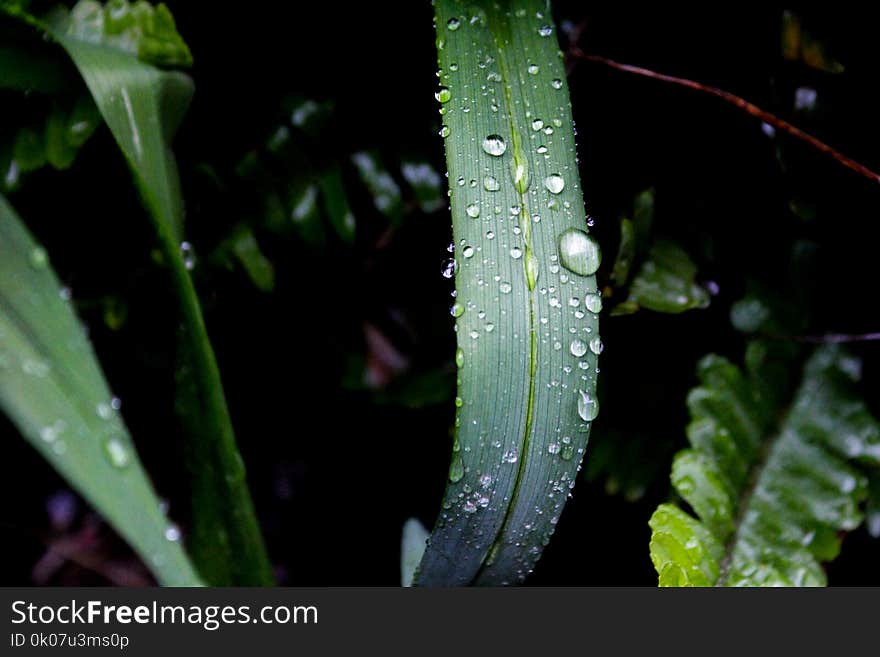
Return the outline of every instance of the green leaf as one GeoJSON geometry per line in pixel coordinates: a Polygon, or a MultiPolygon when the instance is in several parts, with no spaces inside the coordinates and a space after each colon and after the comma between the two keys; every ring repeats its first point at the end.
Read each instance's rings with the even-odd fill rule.
{"type": "MultiPolygon", "coordinates": [[[[134,43],[140,55],[156,58],[158,52],[170,53],[173,49],[161,40],[170,36],[167,10],[156,10],[154,26],[138,28],[119,39],[99,39],[100,43],[81,40],[82,32],[76,21],[56,19],[51,35],[61,44],[75,64],[128,163],[159,238],[159,246],[177,292],[181,322],[184,363],[179,377],[184,396],[189,402],[185,408],[193,482],[192,501],[194,512],[190,549],[203,577],[213,584],[269,584],[273,578],[246,482],[243,462],[238,451],[216,361],[182,248],[183,244],[182,204],[176,167],[169,143],[188,107],[193,90],[191,79],[181,73],[163,72],[125,52],[134,43]],[[151,36],[146,46],[135,38],[139,34],[151,36]]],[[[46,27],[32,16],[18,17],[41,30],[46,27]]],[[[143,20],[145,10],[133,7],[135,22],[143,20]]],[[[107,8],[121,10],[125,2],[107,4],[107,8]]],[[[91,39],[95,33],[87,31],[84,38],[91,39]]]]}
{"type": "Polygon", "coordinates": [[[401,166],[401,174],[412,190],[421,209],[427,214],[438,210],[444,205],[445,197],[443,191],[442,176],[427,162],[404,161],[401,166]]]}
{"type": "Polygon", "coordinates": [[[652,246],[647,259],[642,265],[632,284],[627,304],[620,312],[616,309],[611,314],[624,314],[623,310],[629,312],[634,308],[640,307],[663,313],[679,313],[696,308],[706,308],[709,304],[709,293],[695,282],[697,268],[686,252],[673,242],[661,241],[652,246]]]}
{"type": "Polygon", "coordinates": [[[2,196],[0,196],[0,405],[35,449],[109,521],[140,555],[162,584],[181,586],[199,585],[199,578],[180,545],[177,531],[164,515],[100,369],[93,350],[48,261],[46,251],[36,243],[2,196]]]}
{"type": "Polygon", "coordinates": [[[273,265],[263,254],[252,231],[245,226],[239,226],[231,238],[231,250],[255,286],[263,292],[270,292],[274,288],[275,280],[275,274],[273,265]]]}
{"type": "Polygon", "coordinates": [[[457,263],[455,278],[459,377],[457,427],[448,484],[441,510],[415,581],[426,586],[516,583],[527,577],[550,538],[583,458],[592,421],[598,412],[595,390],[597,354],[601,349],[594,299],[600,254],[597,243],[588,233],[578,173],[568,91],[552,19],[545,3],[536,0],[478,4],[441,0],[435,2],[441,88],[437,93],[443,117],[457,263]]]}
{"type": "Polygon", "coordinates": [[[324,208],[330,221],[331,225],[339,237],[344,241],[349,243],[354,241],[356,228],[356,220],[349,204],[342,178],[341,168],[335,166],[321,176],[319,182],[324,208]]]}
{"type": "Polygon", "coordinates": [[[424,553],[428,536],[428,532],[417,518],[409,518],[403,526],[401,542],[401,587],[411,587],[416,569],[424,553]]]}
{"type": "Polygon", "coordinates": [[[399,225],[402,215],[401,191],[395,180],[383,165],[378,155],[371,152],[357,152],[352,155],[351,159],[373,199],[374,206],[395,225],[399,225]]]}
{"type": "Polygon", "coordinates": [[[135,56],[144,62],[162,66],[190,66],[193,60],[188,47],[178,32],[173,18],[167,7],[161,3],[155,7],[146,1],[110,0],[103,4],[94,0],[80,0],[69,13],[62,10],[50,17],[55,32],[65,34],[77,42],[104,45],[135,56]]]}
{"type": "Polygon", "coordinates": [[[613,265],[611,278],[616,286],[622,286],[626,284],[635,256],[635,231],[633,223],[630,219],[623,217],[620,223],[620,241],[616,258],[613,265]]]}
{"type": "MultiPolygon", "coordinates": [[[[702,384],[687,396],[691,417],[687,435],[692,447],[677,454],[673,465],[672,483],[698,519],[670,504],[661,505],[651,519],[651,556],[662,585],[722,586],[786,585],[824,585],[826,581],[820,562],[834,558],[839,550],[838,532],[855,529],[863,519],[859,506],[867,495],[867,479],[858,464],[880,465],[880,426],[854,392],[859,370],[859,362],[834,345],[818,348],[804,366],[803,378],[786,413],[780,416],[778,404],[787,387],[777,381],[776,399],[766,394],[767,352],[763,347],[747,356],[749,375],[719,356],[706,356],[697,369],[702,384]]],[[[789,354],[781,362],[790,367],[792,360],[789,354]]]]}

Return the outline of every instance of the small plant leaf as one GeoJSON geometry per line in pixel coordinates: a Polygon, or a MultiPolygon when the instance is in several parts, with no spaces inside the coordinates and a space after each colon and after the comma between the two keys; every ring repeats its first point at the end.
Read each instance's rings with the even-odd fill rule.
{"type": "Polygon", "coordinates": [[[634,278],[630,290],[630,295],[622,309],[611,314],[624,314],[640,307],[663,313],[680,313],[691,309],[708,307],[710,299],[708,291],[695,282],[697,268],[686,252],[674,242],[660,241],[652,246],[647,258],[634,278]]]}
{"type": "Polygon", "coordinates": [[[458,378],[457,427],[444,502],[415,581],[428,586],[513,584],[524,579],[533,568],[553,532],[578,471],[598,408],[595,390],[599,341],[595,274],[601,257],[598,245],[588,231],[579,180],[568,92],[552,19],[545,3],[536,0],[470,3],[442,0],[435,3],[441,87],[437,92],[444,124],[439,134],[445,138],[456,262],[443,268],[455,274],[458,378]]]}
{"type": "Polygon", "coordinates": [[[418,519],[410,518],[405,523],[402,530],[401,547],[401,587],[411,587],[416,569],[424,553],[427,540],[429,533],[418,519]]]}
{"type": "Polygon", "coordinates": [[[820,563],[834,558],[839,550],[838,532],[855,529],[864,520],[858,505],[867,497],[867,478],[859,464],[880,465],[880,426],[854,392],[859,362],[834,345],[818,348],[805,364],[803,377],[787,413],[780,417],[778,404],[787,387],[778,383],[772,392],[766,387],[768,367],[792,363],[789,357],[774,363],[762,341],[755,341],[747,357],[749,376],[720,356],[706,356],[697,368],[701,384],[687,396],[691,419],[687,432],[692,447],[677,454],[672,469],[672,484],[694,512],[694,516],[669,503],[660,506],[649,521],[653,531],[650,550],[661,586],[824,585],[827,580],[820,563]]]}
{"type": "Polygon", "coordinates": [[[85,334],[50,265],[46,251],[35,242],[4,198],[0,195],[0,405],[35,449],[108,520],[140,555],[162,584],[180,586],[200,585],[200,580],[180,545],[179,532],[168,522],[139,460],[133,444],[85,334]]]}

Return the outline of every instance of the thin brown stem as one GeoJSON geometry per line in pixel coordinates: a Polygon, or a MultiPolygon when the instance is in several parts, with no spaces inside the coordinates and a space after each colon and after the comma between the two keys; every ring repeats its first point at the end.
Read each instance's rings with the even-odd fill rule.
{"type": "Polygon", "coordinates": [[[880,175],[862,164],[844,155],[832,147],[788,122],[762,109],[750,102],[729,92],[688,79],[664,74],[645,68],[619,62],[597,55],[584,53],[578,46],[572,46],[569,51],[573,57],[600,64],[617,70],[674,84],[707,93],[739,108],[750,115],[759,119],[765,123],[808,144],[820,152],[829,156],[842,165],[876,183],[880,183],[880,175]]]}

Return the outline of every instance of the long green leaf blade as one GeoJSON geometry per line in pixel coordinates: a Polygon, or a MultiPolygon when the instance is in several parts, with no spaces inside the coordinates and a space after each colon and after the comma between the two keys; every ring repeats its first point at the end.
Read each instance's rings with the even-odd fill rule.
{"type": "Polygon", "coordinates": [[[867,497],[868,479],[858,464],[880,465],[880,426],[854,392],[859,363],[835,346],[819,348],[806,363],[803,379],[786,414],[779,421],[775,398],[762,387],[768,379],[764,367],[775,367],[761,342],[754,342],[747,359],[752,370],[750,378],[720,356],[707,356],[698,367],[702,385],[692,390],[687,401],[693,418],[687,432],[692,447],[675,456],[671,481],[697,518],[671,504],[661,505],[649,521],[653,531],[650,550],[662,586],[822,586],[827,581],[820,563],[835,558],[841,545],[837,532],[855,529],[863,520],[860,504],[867,497]]]}
{"type": "Polygon", "coordinates": [[[468,3],[440,0],[435,4],[441,85],[438,95],[443,117],[457,265],[455,314],[458,340],[459,388],[457,430],[444,504],[416,577],[421,586],[518,583],[530,572],[550,538],[583,457],[592,420],[599,411],[595,394],[597,356],[602,347],[598,335],[599,301],[594,274],[599,264],[599,247],[589,235],[579,181],[568,91],[551,17],[544,2],[527,1],[468,3]]]}
{"type": "Polygon", "coordinates": [[[178,540],[179,532],[170,525],[139,461],[127,430],[115,406],[92,349],[48,261],[47,253],[36,243],[2,196],[0,196],[0,405],[27,439],[114,527],[131,544],[164,585],[195,586],[201,582],[178,540]]]}
{"type": "Polygon", "coordinates": [[[218,368],[188,267],[189,254],[183,252],[182,200],[175,162],[169,143],[187,109],[193,90],[191,79],[182,73],[162,71],[138,59],[132,53],[155,62],[189,64],[189,54],[176,32],[170,13],[163,6],[154,10],[146,3],[117,2],[117,9],[129,12],[118,25],[113,14],[90,0],[81,0],[69,15],[63,12],[50,18],[51,27],[11,5],[0,8],[40,30],[46,30],[62,45],[77,67],[129,165],[159,239],[159,244],[178,296],[184,358],[181,387],[188,401],[185,415],[190,424],[188,452],[191,456],[193,522],[190,549],[203,577],[213,584],[270,584],[274,580],[247,486],[243,462],[238,451],[218,368]]]}

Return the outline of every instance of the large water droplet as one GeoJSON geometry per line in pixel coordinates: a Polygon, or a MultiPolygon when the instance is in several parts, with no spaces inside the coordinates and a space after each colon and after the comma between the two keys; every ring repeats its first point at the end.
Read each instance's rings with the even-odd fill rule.
{"type": "Polygon", "coordinates": [[[510,293],[512,289],[512,285],[508,282],[504,281],[506,282],[501,282],[499,285],[499,289],[502,293],[506,294],[510,293]]]}
{"type": "Polygon", "coordinates": [[[500,135],[492,134],[484,138],[482,142],[482,147],[485,152],[493,156],[499,156],[503,155],[507,148],[506,143],[500,135]]]}
{"type": "Polygon", "coordinates": [[[597,355],[601,354],[604,348],[604,346],[600,338],[597,336],[590,341],[589,346],[591,352],[597,355]]]}
{"type": "Polygon", "coordinates": [[[522,250],[518,247],[512,247],[514,248],[510,249],[510,254],[513,259],[517,259],[521,258],[523,254],[522,250]]]}
{"type": "Polygon", "coordinates": [[[560,258],[561,264],[574,273],[585,276],[593,275],[598,269],[601,262],[601,252],[598,244],[592,237],[582,230],[571,228],[562,233],[559,240],[560,258]]]}
{"type": "Polygon", "coordinates": [[[597,313],[601,312],[603,306],[602,299],[600,295],[591,293],[585,296],[585,305],[588,310],[593,313],[597,313]]]}
{"type": "Polygon", "coordinates": [[[447,103],[451,98],[451,94],[450,90],[446,87],[441,87],[435,94],[435,99],[441,103],[447,103]]]}
{"type": "Polygon", "coordinates": [[[597,400],[589,394],[582,390],[578,390],[577,406],[578,414],[582,420],[589,422],[593,420],[598,416],[599,408],[597,400]]]}
{"type": "Polygon", "coordinates": [[[454,317],[458,318],[464,313],[465,309],[464,305],[459,302],[455,302],[450,309],[450,314],[454,317]]]}
{"type": "Polygon", "coordinates": [[[474,218],[479,217],[480,213],[480,207],[478,203],[469,203],[466,208],[466,213],[469,217],[474,218]]]}
{"type": "Polygon", "coordinates": [[[538,65],[534,64],[530,64],[527,68],[528,73],[532,75],[536,75],[538,74],[540,70],[538,65]]]}
{"type": "Polygon", "coordinates": [[[543,25],[538,28],[538,34],[543,37],[547,37],[551,35],[553,31],[551,25],[543,25]]]}
{"type": "Polygon", "coordinates": [[[579,358],[585,354],[587,350],[587,346],[582,340],[578,339],[574,339],[570,345],[570,351],[574,356],[579,358]]]}
{"type": "Polygon", "coordinates": [[[129,464],[130,459],[127,447],[123,443],[120,439],[114,437],[107,440],[104,444],[104,450],[105,454],[112,465],[117,468],[124,468],[129,464]]]}
{"type": "Polygon", "coordinates": [[[551,85],[554,89],[558,90],[562,88],[563,84],[562,80],[557,78],[557,79],[552,80],[551,85]]]}
{"type": "Polygon", "coordinates": [[[565,186],[565,182],[562,176],[558,172],[547,176],[544,181],[545,186],[552,194],[558,194],[562,192],[565,186]]]}
{"type": "Polygon", "coordinates": [[[453,277],[455,273],[456,269],[456,262],[453,258],[449,258],[442,261],[441,266],[441,273],[443,277],[449,279],[453,277]]]}
{"type": "Polygon", "coordinates": [[[465,358],[463,349],[460,347],[456,349],[455,361],[458,368],[463,368],[465,358]]]}
{"type": "Polygon", "coordinates": [[[492,176],[486,176],[483,181],[483,185],[486,190],[492,192],[500,190],[500,184],[497,179],[492,176]]]}
{"type": "Polygon", "coordinates": [[[177,525],[173,524],[169,524],[166,528],[164,533],[165,539],[171,542],[176,542],[180,541],[181,537],[181,530],[177,525]]]}
{"type": "Polygon", "coordinates": [[[469,245],[469,246],[464,247],[462,254],[465,259],[468,259],[474,256],[475,251],[474,247],[473,247],[469,245]]]}
{"type": "Polygon", "coordinates": [[[461,23],[458,18],[452,17],[447,22],[447,26],[450,31],[456,31],[460,27],[461,23]]]}

